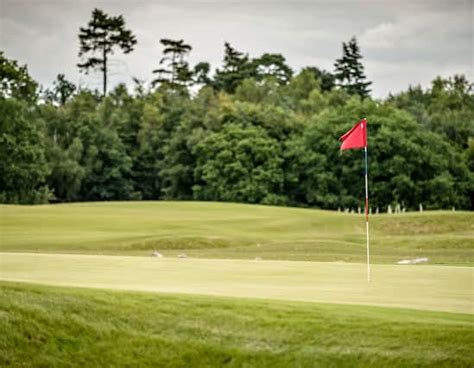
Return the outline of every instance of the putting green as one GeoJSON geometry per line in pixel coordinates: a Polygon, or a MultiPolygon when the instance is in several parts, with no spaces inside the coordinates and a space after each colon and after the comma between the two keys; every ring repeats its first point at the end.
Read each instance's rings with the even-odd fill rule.
{"type": "Polygon", "coordinates": [[[418,266],[372,265],[372,282],[368,286],[366,278],[366,266],[362,264],[329,262],[261,261],[160,258],[144,257],[51,254],[0,253],[0,280],[23,281],[55,285],[132,290],[215,295],[352,304],[364,304],[468,313],[474,313],[473,280],[473,268],[450,266],[418,266]]]}

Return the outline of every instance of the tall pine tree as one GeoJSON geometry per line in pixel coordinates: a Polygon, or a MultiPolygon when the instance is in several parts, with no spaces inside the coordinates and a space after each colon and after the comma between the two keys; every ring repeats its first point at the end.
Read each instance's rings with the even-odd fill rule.
{"type": "Polygon", "coordinates": [[[89,22],[87,27],[81,27],[79,35],[80,45],[79,58],[87,54],[92,55],[83,62],[78,64],[79,68],[87,73],[90,69],[99,69],[103,74],[103,94],[105,97],[107,90],[107,83],[108,63],[109,55],[113,54],[114,47],[119,47],[124,53],[128,53],[132,51],[137,42],[135,37],[130,30],[125,28],[125,22],[123,16],[110,16],[98,9],[94,9],[92,13],[92,18],[89,22]]]}
{"type": "Polygon", "coordinates": [[[364,72],[364,67],[361,61],[362,57],[356,38],[352,37],[348,43],[343,42],[343,53],[342,58],[336,60],[335,65],[335,76],[339,86],[347,91],[351,95],[357,94],[364,98],[369,96],[371,90],[368,88],[373,82],[367,81],[364,72]]]}
{"type": "Polygon", "coordinates": [[[193,48],[188,44],[184,43],[184,40],[161,39],[160,42],[164,48],[163,52],[164,56],[160,61],[160,68],[153,70],[153,73],[158,75],[156,79],[152,81],[152,85],[154,86],[158,84],[166,84],[172,87],[186,86],[187,84],[191,83],[193,75],[188,63],[185,58],[193,48]]]}

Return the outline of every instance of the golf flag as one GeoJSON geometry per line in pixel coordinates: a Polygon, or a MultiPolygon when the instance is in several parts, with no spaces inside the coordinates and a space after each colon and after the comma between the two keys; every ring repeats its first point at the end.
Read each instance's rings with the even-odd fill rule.
{"type": "Polygon", "coordinates": [[[367,264],[367,272],[368,282],[370,283],[371,278],[370,265],[370,257],[369,234],[369,212],[368,171],[368,156],[367,133],[367,120],[364,118],[355,125],[346,133],[339,138],[342,143],[340,147],[341,152],[343,150],[359,148],[364,148],[365,160],[365,207],[366,229],[366,242],[367,264]]]}
{"type": "Polygon", "coordinates": [[[365,148],[367,145],[367,124],[366,119],[363,119],[355,125],[346,133],[339,138],[342,143],[339,150],[344,150],[358,148],[365,148]]]}

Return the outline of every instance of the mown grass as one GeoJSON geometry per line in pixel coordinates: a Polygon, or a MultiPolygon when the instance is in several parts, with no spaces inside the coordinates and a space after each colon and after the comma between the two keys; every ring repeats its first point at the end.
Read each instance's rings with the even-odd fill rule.
{"type": "Polygon", "coordinates": [[[0,282],[0,366],[9,367],[126,367],[392,367],[472,367],[474,363],[474,321],[472,315],[362,306],[352,306],[183,295],[166,295],[162,294],[62,288],[0,282]]]}
{"type": "MultiPolygon", "coordinates": [[[[194,202],[104,202],[34,206],[0,206],[0,251],[7,251],[149,255],[154,249],[168,256],[175,256],[183,252],[192,257],[253,259],[259,257],[266,259],[365,262],[365,225],[363,216],[326,211],[254,205],[194,202]]],[[[474,260],[474,214],[467,212],[425,212],[393,215],[379,215],[371,217],[372,261],[378,263],[393,263],[404,258],[427,257],[435,264],[472,264],[474,260]]]]}
{"type": "Polygon", "coordinates": [[[0,280],[32,282],[60,286],[75,286],[140,291],[153,291],[243,297],[353,304],[364,304],[465,313],[474,313],[473,267],[426,265],[422,267],[393,265],[372,265],[372,282],[367,284],[367,272],[365,264],[324,262],[227,260],[215,259],[192,259],[110,256],[45,254],[33,253],[0,253],[0,280]]]}

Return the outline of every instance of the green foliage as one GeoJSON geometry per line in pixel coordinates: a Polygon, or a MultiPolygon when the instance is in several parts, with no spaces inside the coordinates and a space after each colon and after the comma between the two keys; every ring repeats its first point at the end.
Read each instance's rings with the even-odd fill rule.
{"type": "Polygon", "coordinates": [[[321,90],[325,92],[331,91],[335,86],[336,82],[336,80],[335,75],[325,70],[322,70],[316,67],[307,67],[303,69],[305,69],[310,71],[314,73],[315,77],[320,80],[321,90]]]}
{"type": "Polygon", "coordinates": [[[244,79],[237,88],[233,96],[237,100],[256,104],[277,106],[282,104],[282,96],[280,92],[279,84],[277,80],[273,78],[267,78],[259,82],[254,79],[244,79]]]}
{"type": "Polygon", "coordinates": [[[0,203],[46,203],[52,196],[46,184],[46,180],[49,174],[49,169],[45,157],[45,143],[40,120],[30,111],[26,102],[10,99],[0,98],[0,154],[0,203]]]}
{"type": "Polygon", "coordinates": [[[470,155],[470,142],[474,136],[474,96],[472,92],[472,84],[462,75],[455,75],[454,77],[445,79],[438,77],[433,81],[431,89],[424,91],[419,87],[410,87],[407,91],[392,97],[388,100],[396,106],[409,112],[416,120],[419,125],[425,129],[434,132],[439,137],[448,143],[449,163],[453,166],[449,173],[441,174],[430,186],[431,196],[438,196],[438,203],[446,203],[453,200],[453,195],[457,202],[468,208],[474,208],[474,171],[470,155]]]}
{"type": "Polygon", "coordinates": [[[271,54],[265,53],[260,57],[253,60],[253,62],[257,78],[257,80],[264,79],[269,77],[274,78],[281,84],[285,84],[289,82],[293,74],[292,69],[287,65],[284,57],[280,54],[271,54]]]}
{"type": "Polygon", "coordinates": [[[285,89],[284,93],[286,98],[286,102],[292,110],[300,111],[301,112],[305,112],[303,106],[305,100],[309,98],[310,94],[315,91],[320,91],[320,81],[316,79],[316,77],[312,71],[307,69],[303,69],[300,73],[293,78],[285,89]]]}
{"type": "Polygon", "coordinates": [[[79,192],[86,173],[86,169],[79,164],[83,151],[83,146],[79,138],[75,138],[71,144],[66,149],[62,149],[59,145],[52,145],[48,151],[48,159],[51,171],[51,173],[48,178],[48,186],[53,189],[57,200],[72,201],[80,199],[79,192]]]}
{"type": "Polygon", "coordinates": [[[214,78],[213,84],[216,89],[225,91],[232,94],[244,80],[253,79],[259,82],[269,78],[275,80],[281,85],[287,84],[290,80],[293,74],[292,69],[287,65],[284,57],[280,54],[274,54],[266,53],[257,58],[251,59],[248,55],[238,51],[231,46],[228,42],[225,42],[224,63],[222,69],[217,69],[214,78]]]}
{"type": "Polygon", "coordinates": [[[460,207],[468,206],[465,186],[469,181],[468,170],[460,155],[438,135],[426,131],[407,114],[386,104],[380,105],[367,100],[351,99],[344,107],[327,109],[315,117],[303,135],[290,142],[287,150],[289,191],[294,193],[293,201],[297,203],[303,201],[299,194],[300,186],[303,186],[307,204],[314,206],[331,208],[344,207],[363,207],[364,192],[362,151],[349,151],[338,153],[340,143],[334,139],[349,129],[354,121],[366,116],[369,122],[370,188],[371,206],[383,208],[398,203],[407,208],[416,209],[420,201],[430,208],[455,206],[460,207]],[[458,188],[455,187],[454,177],[456,175],[458,188]],[[386,197],[389,192],[392,198],[386,197]]]}
{"type": "Polygon", "coordinates": [[[280,195],[283,181],[283,173],[280,166],[282,161],[278,142],[274,139],[270,138],[262,128],[256,127],[246,127],[240,124],[232,123],[225,126],[222,131],[210,134],[197,144],[195,152],[198,159],[196,164],[195,175],[197,184],[193,186],[194,198],[204,200],[216,200],[236,202],[263,203],[275,204],[284,202],[284,197],[280,195]]]}
{"type": "Polygon", "coordinates": [[[18,65],[17,61],[8,59],[5,57],[3,52],[0,52],[0,97],[5,98],[15,98],[33,102],[36,98],[37,83],[31,79],[27,71],[27,67],[18,65]]]}
{"type": "Polygon", "coordinates": [[[91,116],[79,121],[78,134],[83,146],[83,154],[79,163],[85,167],[86,174],[81,187],[81,198],[85,200],[102,200],[125,199],[133,198],[133,188],[132,184],[128,178],[130,174],[131,166],[131,161],[124,148],[124,146],[115,130],[108,126],[103,124],[96,116],[91,116]]]}
{"type": "MultiPolygon", "coordinates": [[[[332,209],[342,208],[356,210],[364,205],[363,156],[361,151],[346,151],[340,155],[338,137],[364,116],[369,122],[369,185],[371,208],[385,210],[389,206],[415,210],[420,204],[429,209],[474,209],[474,179],[471,141],[474,137],[474,100],[471,83],[463,76],[436,79],[428,90],[413,87],[384,101],[374,101],[369,97],[356,39],[346,44],[335,75],[315,67],[306,67],[294,76],[282,55],[266,53],[254,59],[225,43],[224,65],[211,76],[209,63],[201,62],[191,69],[186,58],[192,47],[181,40],[163,39],[164,53],[158,79],[159,87],[147,90],[140,82],[133,94],[123,85],[116,86],[106,98],[86,90],[79,90],[59,74],[54,89],[40,101],[36,101],[36,85],[27,74],[26,68],[2,56],[2,100],[21,110],[17,115],[10,109],[2,124],[22,124],[37,132],[39,141],[34,144],[43,154],[37,162],[41,174],[32,185],[52,189],[56,201],[131,199],[199,199],[259,203],[287,204],[332,209]],[[336,80],[341,88],[335,88],[336,80]]],[[[124,27],[123,22],[95,10],[94,32],[106,32],[110,39],[105,50],[111,53],[118,36],[110,29],[99,31],[99,23],[124,27]]],[[[1,201],[34,202],[36,196],[10,185],[8,199],[3,195],[1,201]]],[[[92,35],[83,52],[99,51],[92,35]]]]}
{"type": "Polygon", "coordinates": [[[453,78],[444,79],[439,77],[433,81],[431,90],[424,91],[419,87],[410,87],[407,92],[403,92],[396,96],[392,96],[390,100],[397,106],[408,111],[416,118],[419,123],[423,125],[428,129],[440,134],[452,143],[458,145],[462,148],[467,148],[469,137],[474,137],[474,96],[472,92],[472,84],[462,75],[454,75],[453,78]]]}

